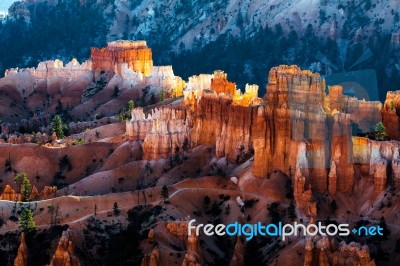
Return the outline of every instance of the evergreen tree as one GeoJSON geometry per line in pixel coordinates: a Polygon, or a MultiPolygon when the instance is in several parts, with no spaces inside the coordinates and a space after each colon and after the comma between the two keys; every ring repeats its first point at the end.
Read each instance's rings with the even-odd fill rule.
{"type": "Polygon", "coordinates": [[[37,227],[34,221],[32,212],[29,208],[25,208],[22,212],[19,218],[19,229],[24,232],[27,233],[37,230],[37,227]]]}
{"type": "Polygon", "coordinates": [[[32,188],[31,184],[26,174],[27,173],[18,173],[14,179],[15,184],[16,183],[20,190],[21,196],[22,194],[22,199],[23,201],[27,201],[29,198],[32,188]]]}
{"type": "Polygon", "coordinates": [[[334,200],[332,200],[329,206],[330,206],[331,212],[335,214],[338,207],[336,201],[334,200]]]}
{"type": "Polygon", "coordinates": [[[128,103],[128,107],[127,118],[130,119],[132,118],[132,111],[135,107],[135,104],[133,100],[130,100],[128,103]]]}
{"type": "Polygon", "coordinates": [[[385,140],[387,136],[386,129],[382,122],[378,122],[380,123],[376,124],[375,129],[375,139],[381,141],[385,140]]]}
{"type": "Polygon", "coordinates": [[[161,90],[160,97],[160,101],[165,101],[166,97],[165,95],[165,91],[163,87],[161,90]]]}
{"type": "Polygon", "coordinates": [[[291,200],[288,208],[288,218],[292,221],[296,219],[297,218],[296,209],[295,205],[293,200],[291,200]]]}
{"type": "Polygon", "coordinates": [[[168,188],[164,185],[162,188],[161,193],[162,198],[163,197],[165,203],[169,197],[169,195],[168,188]]]}
{"type": "Polygon", "coordinates": [[[52,132],[56,134],[58,138],[62,139],[63,137],[64,139],[64,126],[62,122],[61,117],[58,115],[56,115],[53,119],[51,126],[52,132]]]}
{"type": "Polygon", "coordinates": [[[114,202],[113,211],[115,216],[118,216],[120,213],[119,206],[118,208],[118,203],[116,202],[114,202]]]}

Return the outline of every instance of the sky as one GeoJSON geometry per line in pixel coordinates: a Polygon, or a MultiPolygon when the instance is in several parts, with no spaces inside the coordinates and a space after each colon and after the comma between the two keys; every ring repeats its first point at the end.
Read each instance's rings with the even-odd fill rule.
{"type": "Polygon", "coordinates": [[[0,0],[0,12],[7,12],[8,8],[10,7],[12,3],[16,1],[17,0],[0,0]]]}

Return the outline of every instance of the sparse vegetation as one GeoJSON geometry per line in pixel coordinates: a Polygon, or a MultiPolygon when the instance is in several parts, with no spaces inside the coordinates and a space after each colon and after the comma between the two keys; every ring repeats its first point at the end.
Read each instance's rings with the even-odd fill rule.
{"type": "Polygon", "coordinates": [[[15,176],[14,181],[19,188],[20,190],[21,196],[23,201],[27,201],[28,200],[32,190],[32,187],[30,182],[26,174],[27,173],[20,173],[15,176]]]}
{"type": "Polygon", "coordinates": [[[61,139],[65,137],[65,133],[68,128],[67,126],[63,124],[61,117],[58,115],[56,115],[53,119],[51,125],[52,132],[56,134],[59,139],[61,139]]]}
{"type": "Polygon", "coordinates": [[[165,204],[167,202],[169,197],[169,193],[168,188],[164,185],[162,188],[161,193],[162,198],[163,198],[165,204]]]}
{"type": "Polygon", "coordinates": [[[376,124],[374,132],[375,132],[375,139],[379,141],[383,141],[387,139],[386,127],[384,126],[382,122],[378,122],[380,123],[376,124]]]}
{"type": "Polygon", "coordinates": [[[30,208],[24,208],[19,218],[19,224],[18,226],[20,230],[26,233],[29,233],[38,229],[34,221],[32,211],[31,212],[30,208]]]}
{"type": "Polygon", "coordinates": [[[120,214],[120,210],[118,206],[118,203],[116,202],[114,202],[113,207],[113,212],[115,216],[118,216],[120,214]]]}

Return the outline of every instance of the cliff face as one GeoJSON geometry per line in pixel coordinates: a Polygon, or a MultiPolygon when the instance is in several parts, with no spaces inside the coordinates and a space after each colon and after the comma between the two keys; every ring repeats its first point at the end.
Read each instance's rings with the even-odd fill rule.
{"type": "Polygon", "coordinates": [[[141,73],[145,76],[149,76],[153,68],[152,53],[151,49],[147,47],[146,41],[115,41],[108,44],[107,48],[91,48],[91,57],[93,69],[97,75],[102,71],[107,71],[122,74],[122,64],[126,63],[129,68],[136,72],[141,73]]]}
{"type": "Polygon", "coordinates": [[[75,256],[74,251],[74,246],[72,240],[72,233],[70,229],[64,231],[61,237],[56,250],[48,266],[80,266],[80,263],[77,257],[75,256]]]}
{"type": "Polygon", "coordinates": [[[321,192],[328,190],[328,173],[326,169],[330,167],[332,160],[340,161],[340,164],[345,170],[336,173],[338,181],[341,185],[336,188],[332,188],[333,193],[337,190],[344,192],[350,190],[352,185],[352,171],[351,150],[347,144],[351,142],[351,130],[349,118],[346,114],[331,114],[326,107],[326,96],[324,92],[324,83],[320,76],[309,71],[303,71],[295,66],[282,66],[271,69],[269,76],[269,82],[267,86],[267,92],[264,98],[267,105],[259,109],[259,122],[257,123],[260,128],[255,136],[255,142],[254,175],[263,176],[275,169],[287,173],[290,166],[293,170],[296,166],[295,150],[305,155],[306,161],[301,167],[306,180],[306,184],[311,184],[314,190],[321,192]],[[304,140],[306,144],[305,149],[299,149],[298,142],[304,140]]]}
{"type": "Polygon", "coordinates": [[[387,94],[386,99],[384,105],[382,109],[382,121],[387,130],[387,133],[390,138],[396,140],[400,140],[400,91],[389,91],[387,94]]]}

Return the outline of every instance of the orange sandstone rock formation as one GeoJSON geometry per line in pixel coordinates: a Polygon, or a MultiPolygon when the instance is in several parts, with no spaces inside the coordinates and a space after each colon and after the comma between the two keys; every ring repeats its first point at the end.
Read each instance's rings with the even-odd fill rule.
{"type": "Polygon", "coordinates": [[[176,222],[168,222],[166,226],[168,231],[173,234],[186,243],[187,253],[186,253],[181,266],[201,266],[201,259],[198,253],[198,246],[199,248],[198,238],[195,233],[194,228],[190,235],[188,235],[188,225],[187,221],[180,221],[176,222]]]}
{"type": "Polygon", "coordinates": [[[91,51],[92,67],[96,74],[100,73],[102,71],[107,71],[122,74],[122,65],[125,63],[131,69],[136,72],[141,73],[145,76],[149,76],[153,68],[152,53],[151,49],[147,47],[146,41],[113,41],[115,42],[110,42],[106,48],[92,48],[91,51]]]}
{"type": "Polygon", "coordinates": [[[382,109],[382,121],[387,130],[387,133],[390,138],[396,140],[400,140],[400,91],[389,91],[387,94],[386,99],[384,105],[382,109]]]}
{"type": "Polygon", "coordinates": [[[323,237],[319,237],[307,238],[305,246],[305,251],[304,266],[318,265],[323,266],[343,266],[348,265],[371,266],[376,266],[375,261],[371,258],[369,249],[367,245],[363,245],[353,242],[347,244],[344,242],[340,243],[337,248],[333,238],[331,242],[326,236],[323,237]]]}
{"type": "Polygon", "coordinates": [[[15,201],[19,201],[21,200],[21,196],[20,194],[15,192],[16,191],[12,189],[10,185],[6,185],[6,186],[3,191],[3,192],[0,197],[1,200],[15,201]]]}
{"type": "Polygon", "coordinates": [[[236,91],[236,84],[227,80],[227,74],[222,71],[219,70],[215,71],[213,77],[211,81],[211,85],[210,89],[214,91],[218,94],[223,93],[231,95],[235,95],[236,91]]]}
{"type": "Polygon", "coordinates": [[[28,264],[28,251],[27,246],[25,240],[25,235],[26,234],[22,233],[21,234],[20,246],[19,246],[17,255],[14,261],[14,266],[27,266],[28,264]]]}
{"type": "Polygon", "coordinates": [[[149,114],[145,115],[142,108],[137,108],[132,111],[132,119],[126,123],[126,137],[130,140],[143,140],[144,158],[148,160],[160,158],[166,158],[182,147],[185,142],[189,142],[189,122],[185,110],[181,110],[172,108],[164,107],[159,109],[155,109],[149,114]]]}
{"type": "Polygon", "coordinates": [[[49,266],[80,266],[80,263],[78,259],[74,254],[74,246],[72,240],[72,231],[69,229],[63,232],[59,242],[56,250],[50,262],[49,266]]]}

